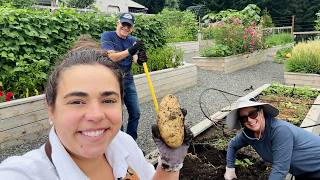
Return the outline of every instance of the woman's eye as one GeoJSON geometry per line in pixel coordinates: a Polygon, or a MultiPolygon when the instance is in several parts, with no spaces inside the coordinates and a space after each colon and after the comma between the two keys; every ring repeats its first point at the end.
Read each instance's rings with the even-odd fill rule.
{"type": "Polygon", "coordinates": [[[107,99],[103,100],[103,103],[112,104],[112,103],[116,103],[117,101],[113,99],[107,99]]]}
{"type": "Polygon", "coordinates": [[[71,101],[67,104],[85,104],[83,101],[79,100],[74,100],[72,101],[71,101]]]}

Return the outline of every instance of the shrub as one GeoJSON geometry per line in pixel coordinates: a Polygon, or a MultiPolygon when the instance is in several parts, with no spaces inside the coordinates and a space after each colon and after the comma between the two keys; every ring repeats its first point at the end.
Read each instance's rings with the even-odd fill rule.
{"type": "Polygon", "coordinates": [[[227,23],[232,23],[234,19],[239,19],[243,25],[247,26],[252,24],[253,22],[255,23],[259,23],[260,19],[260,15],[259,17],[260,11],[261,11],[259,7],[254,4],[248,4],[243,10],[239,11],[231,9],[225,10],[218,13],[210,13],[204,16],[203,19],[206,22],[214,22],[223,21],[227,23]]]}
{"type": "MultiPolygon", "coordinates": [[[[44,10],[16,9],[8,7],[2,7],[0,10],[0,66],[0,80],[4,85],[3,90],[7,92],[10,91],[14,93],[16,98],[20,98],[35,95],[43,91],[45,82],[47,77],[47,74],[62,54],[66,53],[74,41],[78,38],[80,34],[90,34],[93,38],[100,39],[100,34],[104,31],[115,30],[116,16],[106,16],[98,12],[92,12],[79,14],[73,9],[57,9],[53,15],[50,11],[44,10]]],[[[147,16],[137,15],[136,31],[134,33],[138,38],[144,40],[148,48],[162,47],[165,43],[165,38],[163,31],[163,24],[153,16],[147,16]]]]}
{"type": "Polygon", "coordinates": [[[1,0],[0,2],[0,6],[6,6],[10,7],[10,6],[18,8],[29,8],[34,5],[35,5],[37,1],[35,0],[1,0]]]}
{"type": "Polygon", "coordinates": [[[264,9],[262,13],[263,15],[261,17],[260,24],[263,28],[274,27],[275,27],[275,26],[272,21],[272,19],[268,11],[265,9],[265,11],[264,9]]]}
{"type": "Polygon", "coordinates": [[[95,2],[95,0],[64,0],[65,3],[68,4],[69,7],[78,8],[86,8],[95,2]]]}
{"type": "Polygon", "coordinates": [[[145,43],[147,48],[155,49],[153,48],[155,48],[164,46],[166,42],[165,29],[165,25],[159,18],[158,20],[156,16],[154,16],[137,15],[136,18],[136,22],[134,30],[133,35],[140,39],[142,39],[145,43]]]}
{"type": "Polygon", "coordinates": [[[227,56],[232,55],[232,52],[228,46],[220,44],[215,44],[210,47],[206,48],[202,50],[201,49],[200,55],[206,57],[223,57],[227,56]]]}
{"type": "Polygon", "coordinates": [[[202,29],[204,39],[214,39],[215,43],[227,46],[229,47],[232,54],[239,54],[248,52],[252,52],[265,47],[263,39],[262,31],[258,28],[257,23],[260,22],[260,18],[259,14],[260,12],[260,8],[254,4],[250,4],[246,7],[240,11],[229,9],[230,10],[221,11],[218,13],[211,13],[202,18],[216,23],[210,24],[209,28],[202,29]]]}
{"type": "Polygon", "coordinates": [[[203,28],[201,29],[202,37],[203,40],[207,40],[212,39],[210,40],[214,39],[216,28],[213,28],[209,27],[207,28],[203,28]]]}
{"type": "Polygon", "coordinates": [[[264,47],[264,44],[261,30],[258,29],[254,23],[250,26],[243,26],[240,22],[235,19],[232,23],[227,23],[221,22],[214,27],[209,27],[203,30],[205,39],[206,38],[213,38],[216,44],[224,45],[229,47],[229,48],[232,53],[230,54],[239,54],[248,52],[252,52],[255,50],[260,49],[264,47]]]}
{"type": "Polygon", "coordinates": [[[286,62],[285,65],[287,71],[292,72],[311,73],[320,74],[320,40],[315,40],[317,41],[312,41],[308,42],[300,43],[295,46],[292,51],[292,56],[289,61],[286,62]]]}
{"type": "Polygon", "coordinates": [[[265,44],[263,40],[263,34],[261,30],[254,24],[251,25],[244,28],[244,32],[243,41],[244,41],[243,46],[243,52],[252,52],[259,49],[265,48],[265,44]]]}
{"type": "MultiPolygon", "coordinates": [[[[161,47],[147,50],[148,61],[147,66],[148,64],[148,70],[151,71],[155,71],[170,68],[174,68],[179,66],[183,64],[183,53],[181,49],[178,49],[173,46],[163,46],[165,47],[161,47]]],[[[144,73],[143,67],[135,64],[133,64],[132,71],[133,74],[139,74],[144,73]]]]}
{"type": "Polygon", "coordinates": [[[274,34],[270,36],[267,36],[265,40],[266,46],[269,47],[275,46],[278,45],[283,45],[289,43],[293,43],[294,41],[293,36],[291,34],[287,33],[282,33],[278,34],[274,34]]]}
{"type": "Polygon", "coordinates": [[[166,37],[166,41],[169,42],[174,42],[191,41],[196,40],[197,36],[198,29],[198,25],[196,17],[191,11],[182,11],[165,9],[160,13],[155,16],[160,20],[160,21],[164,23],[164,32],[166,37]]]}

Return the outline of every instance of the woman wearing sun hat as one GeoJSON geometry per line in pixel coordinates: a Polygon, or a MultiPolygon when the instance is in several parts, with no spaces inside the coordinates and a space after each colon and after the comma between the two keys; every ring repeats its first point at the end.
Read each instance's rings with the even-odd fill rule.
{"type": "Polygon", "coordinates": [[[265,161],[272,163],[272,170],[268,180],[283,180],[289,172],[294,175],[296,179],[304,178],[305,179],[320,179],[320,136],[317,136],[299,127],[293,125],[285,121],[279,120],[275,118],[279,113],[278,109],[267,103],[257,102],[253,98],[247,97],[242,97],[234,104],[226,119],[226,123],[230,129],[241,129],[239,133],[229,142],[226,159],[227,163],[226,170],[224,177],[227,180],[237,178],[235,171],[235,166],[236,152],[243,147],[250,145],[261,157],[265,161]]]}

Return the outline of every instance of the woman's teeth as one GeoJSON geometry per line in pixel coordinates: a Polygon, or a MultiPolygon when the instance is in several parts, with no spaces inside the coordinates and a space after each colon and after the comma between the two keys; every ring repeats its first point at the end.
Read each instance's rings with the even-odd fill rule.
{"type": "Polygon", "coordinates": [[[253,125],[257,124],[257,121],[255,121],[249,124],[249,125],[253,126],[253,125]]]}
{"type": "Polygon", "coordinates": [[[103,135],[104,130],[98,130],[94,131],[82,131],[82,134],[86,136],[92,137],[96,137],[101,135],[102,133],[103,135]]]}

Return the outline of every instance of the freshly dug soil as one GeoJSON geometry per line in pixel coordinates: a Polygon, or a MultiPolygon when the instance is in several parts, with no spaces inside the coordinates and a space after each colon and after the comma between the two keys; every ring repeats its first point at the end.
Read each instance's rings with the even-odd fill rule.
{"type": "MultiPolygon", "coordinates": [[[[183,180],[224,180],[223,176],[225,171],[226,163],[226,150],[219,150],[214,146],[218,146],[213,141],[220,137],[222,132],[218,130],[214,127],[212,127],[203,134],[196,138],[192,144],[189,149],[189,153],[185,159],[183,168],[180,173],[180,179],[183,180]]],[[[255,152],[252,149],[246,148],[237,154],[237,159],[242,160],[246,158],[250,160],[254,164],[250,165],[244,165],[248,167],[240,166],[240,165],[236,167],[236,172],[238,179],[255,180],[259,179],[260,180],[267,179],[271,169],[271,165],[269,163],[263,162],[255,152]]],[[[227,134],[223,134],[226,136],[233,136],[234,132],[227,134]]]]}

